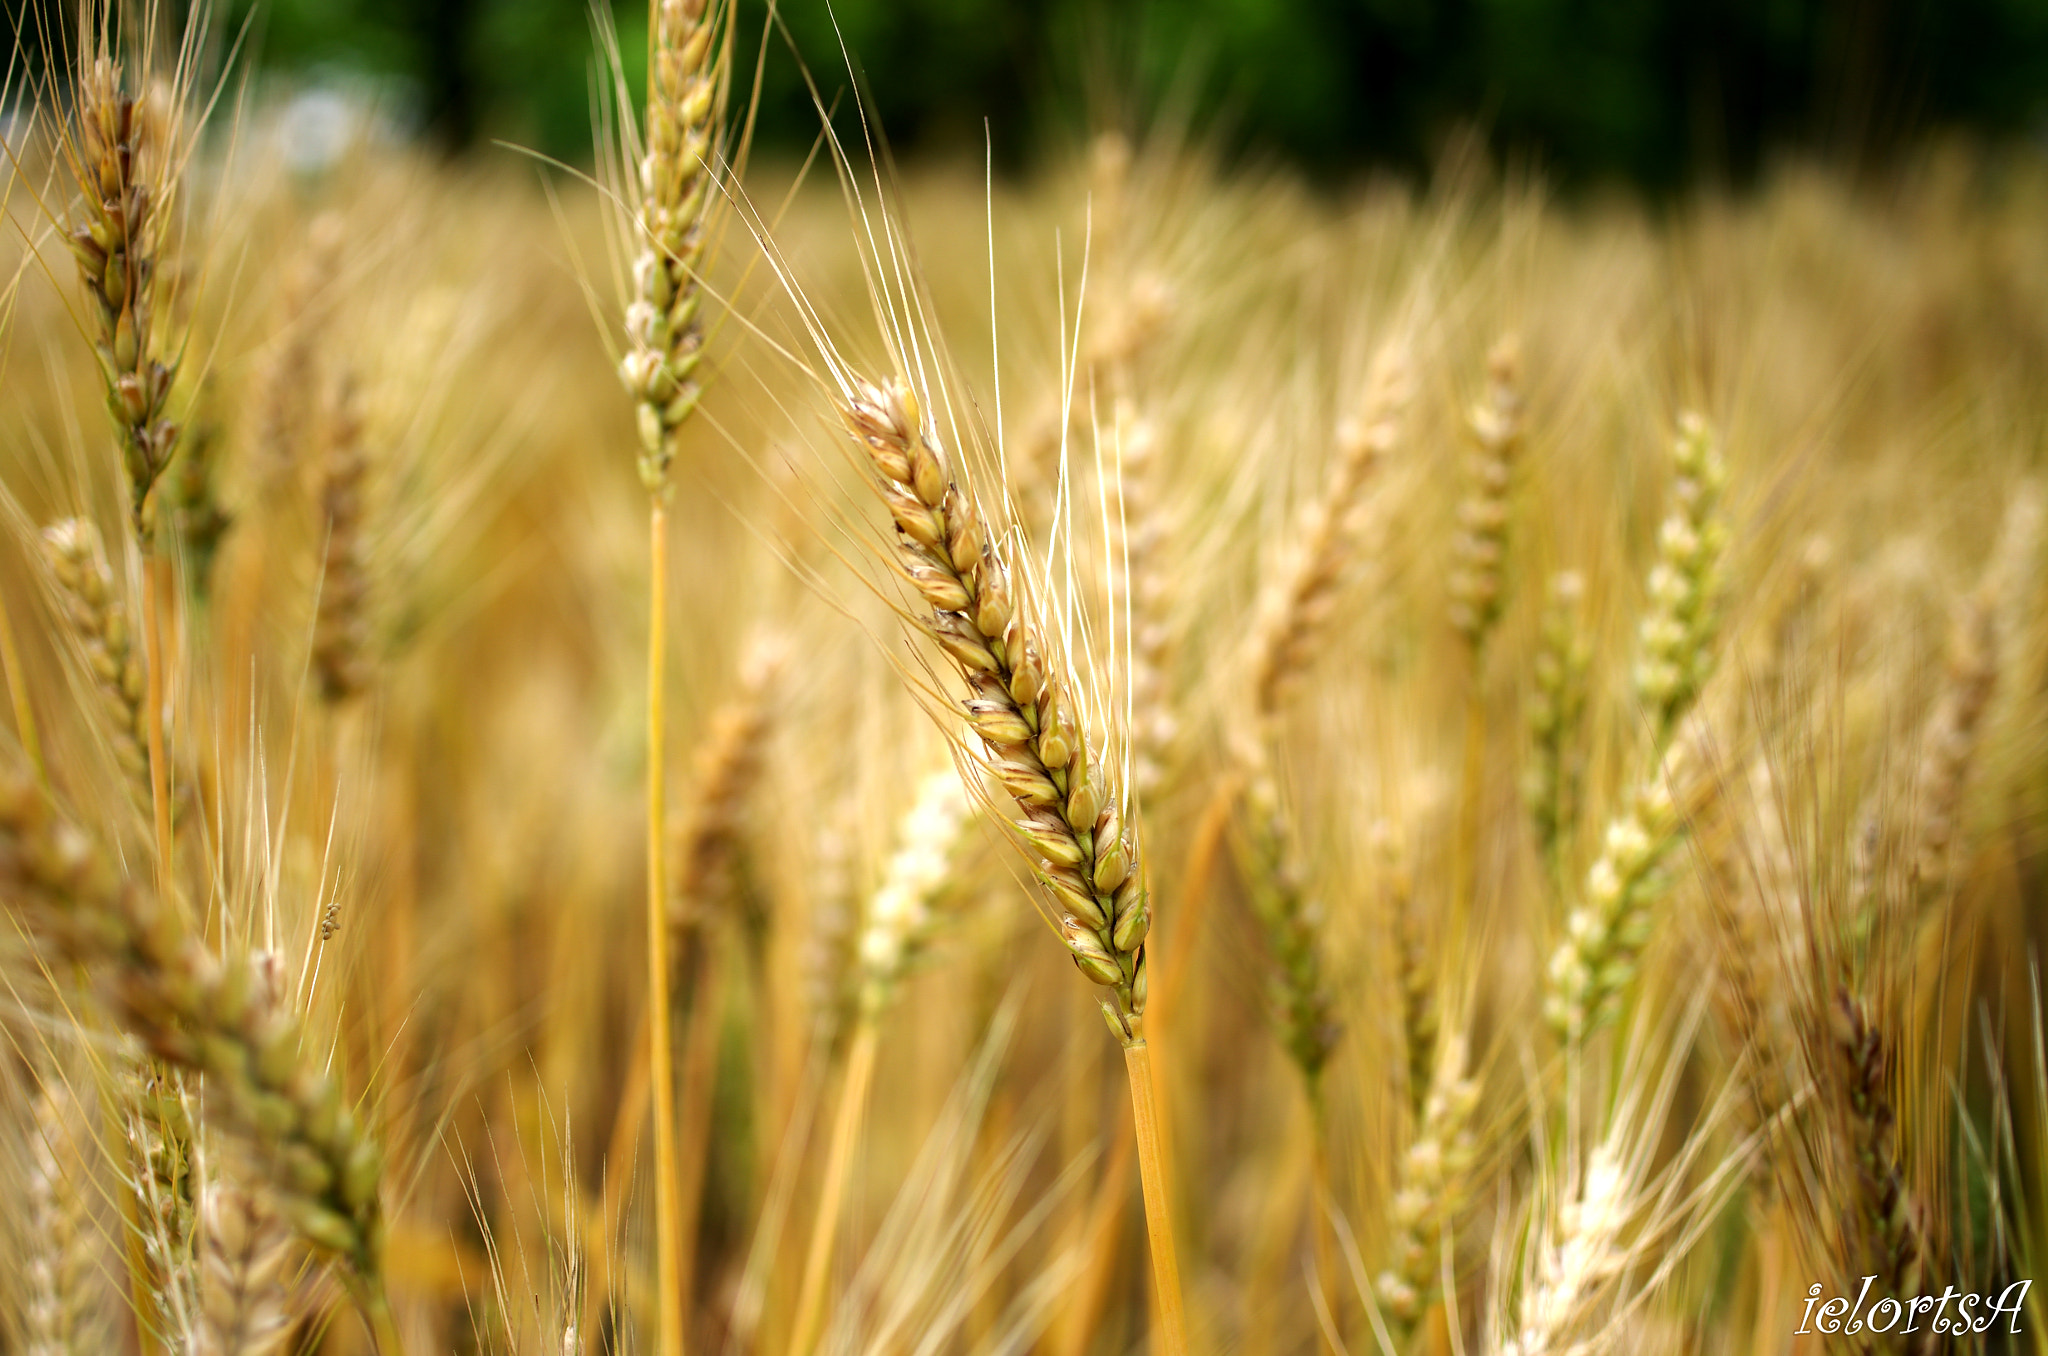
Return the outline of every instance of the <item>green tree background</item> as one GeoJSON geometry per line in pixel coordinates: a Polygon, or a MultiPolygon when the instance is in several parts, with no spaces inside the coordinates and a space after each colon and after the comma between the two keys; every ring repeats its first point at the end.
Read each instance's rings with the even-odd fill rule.
{"type": "MultiPolygon", "coordinates": [[[[865,73],[867,93],[899,153],[949,149],[979,155],[985,119],[1001,162],[1016,167],[1104,116],[1134,121],[1172,107],[1200,110],[1202,130],[1235,150],[1286,157],[1321,175],[1342,175],[1367,165],[1425,166],[1447,129],[1478,125],[1502,152],[1530,156],[1564,184],[1621,180],[1658,192],[1705,177],[1741,183],[1787,146],[1864,165],[1880,164],[1928,129],[1962,127],[1988,137],[2043,137],[2048,124],[2048,0],[833,0],[781,0],[782,33],[771,36],[761,136],[767,148],[802,152],[818,127],[793,47],[830,99],[849,87],[840,39],[865,73]]],[[[220,0],[235,23],[255,9],[255,47],[265,68],[304,75],[345,70],[375,75],[427,132],[454,149],[501,137],[573,159],[589,158],[593,10],[580,0],[220,0]]],[[[616,0],[607,12],[635,69],[646,15],[640,0],[616,0]]],[[[767,0],[737,0],[742,46],[750,50],[762,35],[767,0]]]]}

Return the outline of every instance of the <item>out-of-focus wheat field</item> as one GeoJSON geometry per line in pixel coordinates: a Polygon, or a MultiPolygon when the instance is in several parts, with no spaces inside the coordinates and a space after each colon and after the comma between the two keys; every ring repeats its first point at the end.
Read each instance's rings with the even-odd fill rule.
{"type": "Polygon", "coordinates": [[[2047,864],[2041,454],[2048,410],[2048,169],[2036,155],[1933,145],[1878,181],[1787,163],[1746,194],[1570,201],[1456,143],[1428,179],[1314,189],[1163,130],[1109,129],[1027,178],[991,181],[975,163],[874,166],[851,119],[843,162],[759,157],[724,180],[703,280],[702,394],[669,474],[662,746],[648,748],[649,537],[622,311],[636,285],[618,187],[502,152],[455,165],[366,133],[309,160],[279,107],[227,99],[191,143],[156,278],[178,440],[137,531],[93,311],[67,240],[81,195],[53,140],[71,97],[56,83],[12,125],[0,433],[0,905],[0,1221],[7,1352],[654,1352],[661,1292],[680,1293],[690,1352],[1164,1352],[1126,1073],[1069,921],[998,745],[971,731],[953,658],[934,644],[826,349],[867,381],[906,380],[949,482],[978,504],[994,561],[1036,613],[1150,901],[1150,934],[1104,963],[1139,966],[1164,1180],[1191,1351],[1586,1352],[2041,1351],[2048,1105],[2037,965],[2047,864]],[[648,1036],[648,765],[663,771],[681,1257],[657,1266],[648,1036]],[[154,821],[145,693],[160,690],[170,866],[154,821]],[[1937,1331],[1912,1296],[1982,1295],[1969,1331],[1937,1331]],[[1863,1329],[1830,1334],[1822,1303],[1863,1290],[1863,1329]]]}

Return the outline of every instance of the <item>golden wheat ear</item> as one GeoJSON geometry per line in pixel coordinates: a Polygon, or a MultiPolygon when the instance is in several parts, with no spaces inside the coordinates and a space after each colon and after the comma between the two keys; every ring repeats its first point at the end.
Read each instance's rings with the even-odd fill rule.
{"type": "Polygon", "coordinates": [[[57,813],[38,786],[11,767],[0,770],[0,902],[17,914],[30,936],[92,975],[123,1026],[158,1059],[204,1078],[206,1115],[251,1150],[274,1191],[278,1210],[306,1242],[341,1262],[383,1350],[397,1351],[383,1285],[382,1155],[333,1080],[307,1058],[300,1022],[283,1004],[268,1001],[260,969],[246,956],[217,957],[189,929],[180,912],[164,906],[144,884],[123,877],[84,833],[57,813]]]}

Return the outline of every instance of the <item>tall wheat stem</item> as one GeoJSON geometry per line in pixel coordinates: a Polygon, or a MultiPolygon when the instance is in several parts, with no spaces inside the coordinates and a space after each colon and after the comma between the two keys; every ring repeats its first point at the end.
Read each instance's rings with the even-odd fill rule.
{"type": "Polygon", "coordinates": [[[677,1176],[676,1209],[677,1234],[676,1273],[680,1309],[687,1315],[693,1303],[702,1206],[712,1132],[712,1115],[728,972],[708,950],[712,938],[703,938],[699,949],[707,949],[692,979],[693,1002],[683,1045],[680,1086],[677,1090],[677,1176]]]}
{"type": "Polygon", "coordinates": [[[1164,1134],[1156,1102],[1149,1042],[1142,1039],[1123,1047],[1130,1086],[1142,1193],[1144,1201],[1157,1309],[1155,1349],[1165,1356],[1184,1356],[1188,1350],[1184,1307],[1176,1245],[1171,1222],[1169,1187],[1165,1177],[1162,1149],[1164,1134]]]}
{"type": "Polygon", "coordinates": [[[1462,954],[1473,910],[1478,871],[1481,785],[1485,774],[1486,710],[1480,679],[1480,661],[1485,651],[1475,648],[1465,707],[1463,765],[1458,836],[1453,868],[1455,877],[1450,920],[1445,941],[1452,954],[1462,954]]]}
{"type": "Polygon", "coordinates": [[[1332,1213],[1334,1200],[1328,1146],[1324,1130],[1327,1120],[1322,1086],[1319,1079],[1307,1087],[1311,1160],[1311,1243],[1317,1289],[1320,1293],[1324,1309],[1333,1317],[1330,1348],[1334,1356],[1341,1352],[1342,1322],[1334,1280],[1337,1273],[1337,1248],[1332,1213]]]}
{"type": "Polygon", "coordinates": [[[648,1054],[655,1130],[657,1288],[660,1356],[682,1356],[684,1320],[680,1268],[681,1222],[670,1016],[669,921],[667,903],[665,776],[665,630],[667,566],[666,503],[656,494],[650,504],[650,596],[647,719],[647,803],[649,1018],[648,1054]]]}
{"type": "Polygon", "coordinates": [[[827,1281],[849,1171],[872,1082],[877,1046],[877,1025],[872,1016],[864,1016],[850,1045],[842,1090],[801,1283],[794,1334],[789,1349],[793,1356],[808,1356],[815,1346],[822,1322],[827,1281]]]}

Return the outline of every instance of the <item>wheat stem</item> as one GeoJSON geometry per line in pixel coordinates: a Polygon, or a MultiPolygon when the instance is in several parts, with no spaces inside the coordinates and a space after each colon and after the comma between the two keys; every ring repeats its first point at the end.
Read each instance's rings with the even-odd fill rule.
{"type": "Polygon", "coordinates": [[[704,933],[690,940],[696,953],[689,984],[691,998],[677,1094],[677,1205],[678,1249],[676,1260],[680,1306],[687,1316],[693,1304],[702,1205],[711,1143],[716,1078],[723,1026],[727,970],[710,952],[715,938],[704,933]]]}
{"type": "Polygon", "coordinates": [[[650,498],[650,594],[647,709],[648,1011],[650,1034],[648,1049],[655,1133],[657,1282],[660,1356],[680,1356],[684,1349],[680,1259],[682,1249],[675,1092],[673,1083],[670,980],[665,765],[665,632],[667,565],[667,521],[663,498],[650,498]]]}
{"type": "Polygon", "coordinates": [[[1333,1356],[1342,1352],[1342,1316],[1334,1284],[1337,1273],[1337,1250],[1333,1214],[1335,1203],[1328,1141],[1324,1129],[1327,1122],[1323,1088],[1319,1081],[1309,1085],[1307,1099],[1311,1162],[1311,1244],[1315,1275],[1314,1283],[1320,1295],[1322,1308],[1332,1316],[1331,1332],[1324,1334],[1333,1356]]]}
{"type": "Polygon", "coordinates": [[[841,1098],[828,1151],[818,1207],[806,1255],[790,1351],[793,1356],[809,1356],[815,1347],[822,1324],[826,1287],[853,1154],[864,1115],[874,1071],[878,1031],[873,1015],[864,1013],[849,1049],[841,1098]]]}
{"type": "Polygon", "coordinates": [[[1151,1348],[1165,1356],[1187,1356],[1188,1342],[1176,1242],[1173,1233],[1169,1188],[1164,1169],[1163,1144],[1165,1131],[1157,1105],[1149,1043],[1144,1039],[1123,1047],[1130,1089],[1142,1193],[1145,1205],[1158,1328],[1151,1348]]]}

